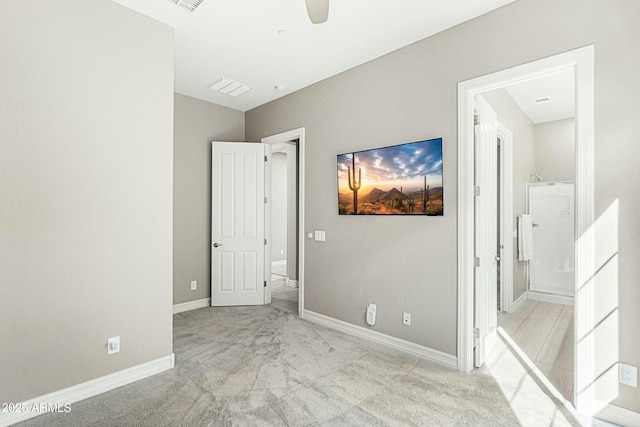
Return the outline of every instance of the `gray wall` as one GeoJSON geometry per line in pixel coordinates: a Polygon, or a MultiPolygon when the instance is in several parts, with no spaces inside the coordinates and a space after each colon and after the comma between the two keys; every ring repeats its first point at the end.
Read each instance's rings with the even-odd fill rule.
{"type": "Polygon", "coordinates": [[[272,206],[271,251],[271,261],[284,261],[287,257],[287,214],[288,210],[287,201],[287,156],[286,152],[277,152],[272,154],[271,208],[272,206]]]}
{"type": "Polygon", "coordinates": [[[174,185],[173,206],[174,222],[173,239],[174,243],[173,262],[173,303],[176,304],[210,297],[211,241],[211,141],[244,141],[244,116],[242,112],[175,93],[174,164],[174,185]],[[197,280],[198,288],[194,291],[189,290],[191,280],[197,280]]]}
{"type": "MultiPolygon", "coordinates": [[[[500,122],[512,131],[513,135],[513,201],[514,227],[517,226],[517,215],[526,213],[526,183],[532,173],[536,171],[535,154],[535,142],[534,124],[513,99],[505,89],[499,89],[483,95],[497,113],[500,122]]],[[[514,237],[513,242],[513,297],[514,301],[526,291],[526,263],[518,260],[517,241],[514,237]]]]}
{"type": "Polygon", "coordinates": [[[542,177],[544,181],[550,181],[575,180],[575,118],[561,120],[538,124],[534,125],[536,144],[535,153],[536,173],[542,177]]]}
{"type": "Polygon", "coordinates": [[[134,13],[108,0],[38,0],[27,2],[3,2],[0,23],[0,209],[0,402],[20,402],[172,354],[171,280],[172,256],[173,31],[168,27],[134,13]],[[106,356],[107,337],[121,336],[121,352],[106,356]]]}
{"type": "MultiPolygon", "coordinates": [[[[366,303],[378,303],[378,324],[372,329],[452,354],[456,354],[456,261],[457,257],[456,198],[457,86],[458,82],[587,45],[595,44],[595,175],[596,219],[614,202],[619,200],[619,305],[620,361],[640,367],[640,337],[635,330],[640,321],[640,246],[640,216],[638,147],[640,85],[635,71],[640,68],[640,52],[627,48],[629,40],[640,40],[640,27],[631,17],[640,15],[640,3],[634,0],[521,0],[248,112],[246,116],[246,137],[254,139],[306,126],[306,230],[326,229],[327,242],[306,241],[305,282],[305,308],[363,327],[366,303]],[[439,218],[370,217],[338,217],[336,207],[336,154],[438,136],[444,139],[444,216],[439,218]],[[412,312],[412,327],[401,325],[402,310],[412,312]],[[403,84],[393,85],[380,84],[392,78],[403,84]]],[[[620,385],[619,397],[612,403],[640,412],[640,389],[620,385]]]]}

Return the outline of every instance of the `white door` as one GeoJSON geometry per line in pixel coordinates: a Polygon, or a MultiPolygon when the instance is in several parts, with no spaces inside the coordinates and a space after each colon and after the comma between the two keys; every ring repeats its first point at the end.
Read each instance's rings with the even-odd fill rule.
{"type": "Polygon", "coordinates": [[[479,95],[476,100],[476,107],[479,123],[475,127],[475,179],[476,187],[475,208],[475,254],[476,258],[475,279],[475,310],[474,314],[475,334],[474,365],[478,367],[482,366],[496,339],[497,313],[497,180],[498,163],[497,158],[497,115],[484,98],[479,95]]]}
{"type": "Polygon", "coordinates": [[[265,145],[256,143],[244,143],[212,142],[212,219],[211,306],[258,305],[264,304],[265,268],[265,145]]]}

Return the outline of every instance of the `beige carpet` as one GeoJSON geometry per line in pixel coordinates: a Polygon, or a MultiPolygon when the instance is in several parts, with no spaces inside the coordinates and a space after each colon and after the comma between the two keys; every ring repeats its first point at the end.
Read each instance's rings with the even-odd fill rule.
{"type": "Polygon", "coordinates": [[[26,426],[368,426],[554,426],[579,425],[561,403],[549,397],[536,381],[502,343],[491,359],[488,368],[468,374],[462,374],[418,358],[409,356],[309,323],[283,311],[267,306],[255,307],[205,308],[174,315],[174,349],[176,357],[175,369],[72,405],[72,411],[67,414],[47,414],[20,424],[26,426]]]}

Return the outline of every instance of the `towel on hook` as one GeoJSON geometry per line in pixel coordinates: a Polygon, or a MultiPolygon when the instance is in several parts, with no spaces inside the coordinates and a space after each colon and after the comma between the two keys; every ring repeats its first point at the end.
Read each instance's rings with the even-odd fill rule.
{"type": "Polygon", "coordinates": [[[518,259],[521,261],[527,261],[532,259],[534,254],[533,239],[533,222],[530,214],[520,214],[518,220],[518,259]]]}

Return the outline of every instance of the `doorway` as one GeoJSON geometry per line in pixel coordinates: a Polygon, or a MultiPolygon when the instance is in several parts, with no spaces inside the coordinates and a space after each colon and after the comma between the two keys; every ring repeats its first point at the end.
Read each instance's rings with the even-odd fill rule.
{"type": "Polygon", "coordinates": [[[298,240],[297,232],[298,218],[297,200],[298,140],[281,143],[271,144],[270,170],[271,174],[271,200],[268,204],[271,209],[271,231],[270,235],[271,269],[271,304],[275,307],[293,314],[298,314],[298,252],[297,248],[298,240]]]}
{"type": "MultiPolygon", "coordinates": [[[[474,243],[476,231],[474,206],[476,195],[475,180],[476,172],[473,138],[473,116],[474,100],[477,95],[524,81],[530,80],[563,70],[572,70],[575,77],[576,97],[576,165],[575,226],[576,236],[582,236],[593,224],[593,71],[593,47],[590,46],[464,82],[458,84],[459,103],[458,156],[458,359],[458,370],[468,372],[472,370],[474,349],[483,336],[474,339],[474,334],[478,334],[474,321],[478,307],[474,301],[475,283],[475,263],[474,243]]],[[[575,361],[574,394],[571,400],[580,411],[588,409],[593,397],[588,371],[591,361],[592,344],[584,341],[591,339],[586,329],[591,317],[589,295],[584,294],[576,298],[575,319],[575,333],[572,338],[575,351],[575,361]],[[576,347],[577,337],[582,337],[580,347],[576,347]]],[[[591,266],[590,256],[593,252],[593,242],[588,239],[576,239],[575,276],[574,288],[578,289],[579,284],[591,266]]],[[[494,305],[485,315],[498,316],[494,305]]]]}
{"type": "Polygon", "coordinates": [[[566,400],[572,400],[573,378],[573,313],[574,221],[573,196],[564,189],[571,186],[557,180],[574,180],[575,126],[575,100],[573,70],[565,70],[481,94],[494,110],[500,127],[512,129],[513,147],[512,156],[500,155],[505,138],[498,134],[498,163],[512,163],[514,174],[510,181],[514,190],[510,192],[500,191],[506,179],[501,179],[501,167],[498,168],[498,213],[511,206],[512,213],[497,216],[498,232],[497,257],[499,298],[502,291],[511,290],[517,301],[514,305],[513,297],[498,300],[502,303],[511,303],[511,307],[499,306],[497,327],[510,337],[528,359],[527,363],[536,368],[566,400]],[[516,257],[503,255],[500,249],[510,244],[517,246],[516,257]],[[502,224],[509,218],[518,225],[512,232],[502,224]],[[532,199],[531,194],[534,189],[545,190],[540,196],[532,199]],[[525,217],[530,218],[528,230],[522,222],[525,217]],[[534,103],[536,99],[549,99],[549,102],[534,103]],[[505,267],[512,267],[512,274],[506,274],[505,267]],[[557,283],[564,283],[564,288],[557,288],[557,283]],[[528,246],[525,254],[522,246],[528,246]]]}
{"type": "Polygon", "coordinates": [[[261,143],[270,145],[272,151],[268,165],[267,179],[270,184],[271,194],[267,195],[267,210],[266,221],[267,225],[268,259],[265,266],[267,271],[267,285],[265,289],[265,302],[275,307],[303,317],[304,299],[304,159],[305,128],[301,128],[263,138],[261,143]]]}

